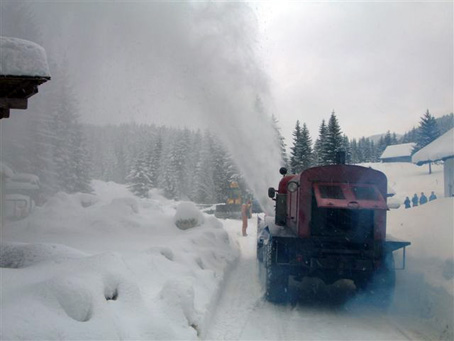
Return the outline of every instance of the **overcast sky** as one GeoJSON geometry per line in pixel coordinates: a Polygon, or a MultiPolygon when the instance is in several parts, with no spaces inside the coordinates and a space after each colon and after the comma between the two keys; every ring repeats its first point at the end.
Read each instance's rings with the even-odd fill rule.
{"type": "Polygon", "coordinates": [[[382,133],[389,129],[401,134],[412,128],[428,108],[436,117],[453,112],[453,2],[284,2],[280,1],[254,2],[248,4],[220,2],[209,5],[203,2],[95,1],[32,1],[35,20],[45,39],[45,46],[51,59],[68,61],[65,67],[71,77],[84,121],[98,124],[127,122],[150,123],[195,127],[231,126],[232,132],[242,124],[255,125],[255,120],[243,120],[243,116],[254,116],[251,103],[259,97],[265,114],[276,114],[288,144],[297,119],[308,124],[314,142],[322,119],[328,119],[334,108],[344,132],[351,138],[382,133]]]}
{"type": "Polygon", "coordinates": [[[269,3],[257,5],[260,27],[260,55],[265,61],[265,69],[269,76],[276,114],[280,121],[287,136],[292,132],[297,118],[307,123],[314,136],[322,118],[328,119],[331,111],[335,110],[344,132],[350,137],[367,136],[384,132],[388,129],[402,134],[411,128],[428,109],[437,117],[453,111],[453,3],[389,2],[356,2],[314,3],[292,2],[288,3],[269,3]]]}

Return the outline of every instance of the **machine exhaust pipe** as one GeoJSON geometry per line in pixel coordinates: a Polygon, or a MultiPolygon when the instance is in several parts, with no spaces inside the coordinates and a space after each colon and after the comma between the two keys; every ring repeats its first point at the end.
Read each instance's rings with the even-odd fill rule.
{"type": "Polygon", "coordinates": [[[343,165],[347,164],[346,163],[346,152],[344,151],[337,151],[336,154],[336,164],[343,165]]]}

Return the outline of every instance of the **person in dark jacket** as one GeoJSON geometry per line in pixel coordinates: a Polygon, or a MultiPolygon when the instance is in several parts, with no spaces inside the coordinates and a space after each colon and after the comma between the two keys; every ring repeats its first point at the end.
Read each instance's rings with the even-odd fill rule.
{"type": "Polygon", "coordinates": [[[417,195],[416,192],[412,198],[412,203],[413,207],[419,206],[418,205],[419,200],[417,195]]]}
{"type": "Polygon", "coordinates": [[[407,196],[404,202],[404,203],[406,209],[411,208],[411,202],[408,196],[407,196]]]}
{"type": "Polygon", "coordinates": [[[429,197],[429,201],[431,201],[437,199],[437,197],[434,193],[434,191],[432,191],[430,196],[429,197]]]}
{"type": "Polygon", "coordinates": [[[421,192],[421,196],[419,201],[420,205],[422,205],[426,203],[427,203],[427,200],[428,202],[426,195],[425,197],[424,192],[421,192]]]}

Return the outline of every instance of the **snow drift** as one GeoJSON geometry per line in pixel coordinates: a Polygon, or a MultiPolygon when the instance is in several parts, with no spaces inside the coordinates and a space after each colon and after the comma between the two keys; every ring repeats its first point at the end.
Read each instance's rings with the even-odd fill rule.
{"type": "Polygon", "coordinates": [[[207,217],[196,227],[183,231],[174,226],[175,203],[154,193],[151,199],[136,199],[122,185],[94,181],[95,195],[59,193],[25,220],[5,223],[0,254],[2,273],[2,339],[197,339],[211,310],[226,271],[238,255],[237,247],[222,228],[222,224],[214,217],[207,217]]]}

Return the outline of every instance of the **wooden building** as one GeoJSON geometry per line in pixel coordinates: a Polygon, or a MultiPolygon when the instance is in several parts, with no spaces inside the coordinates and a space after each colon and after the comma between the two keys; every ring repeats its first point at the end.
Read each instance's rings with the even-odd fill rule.
{"type": "Polygon", "coordinates": [[[413,148],[415,144],[413,143],[408,143],[404,144],[400,144],[387,146],[380,158],[382,162],[412,162],[411,157],[413,148]]]}

